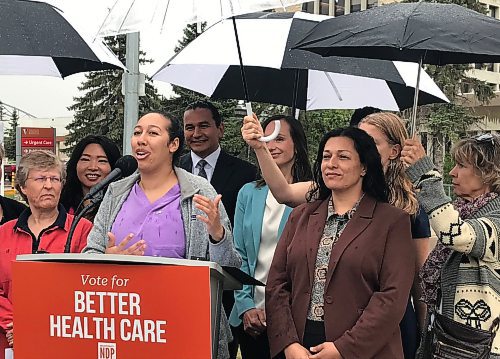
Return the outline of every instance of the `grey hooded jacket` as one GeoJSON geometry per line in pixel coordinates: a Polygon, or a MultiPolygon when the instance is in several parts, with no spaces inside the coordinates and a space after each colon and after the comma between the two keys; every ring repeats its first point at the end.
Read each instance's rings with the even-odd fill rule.
{"type": "MultiPolygon", "coordinates": [[[[194,194],[199,194],[214,200],[217,193],[206,179],[192,174],[182,169],[174,167],[181,191],[181,214],[183,219],[186,242],[186,258],[205,258],[221,265],[228,266],[241,267],[241,258],[234,247],[230,222],[222,203],[219,204],[221,222],[225,230],[224,238],[216,244],[209,240],[209,235],[205,223],[197,219],[196,215],[205,215],[202,211],[196,208],[193,201],[194,194]]],[[[109,186],[98,212],[94,220],[94,226],[87,239],[87,245],[83,251],[85,253],[104,253],[108,242],[107,232],[109,232],[124,202],[127,198],[134,184],[140,180],[140,173],[135,174],[113,183],[109,186]]],[[[226,314],[222,309],[219,337],[218,359],[224,359],[229,358],[227,343],[231,341],[232,337],[226,314]]]]}

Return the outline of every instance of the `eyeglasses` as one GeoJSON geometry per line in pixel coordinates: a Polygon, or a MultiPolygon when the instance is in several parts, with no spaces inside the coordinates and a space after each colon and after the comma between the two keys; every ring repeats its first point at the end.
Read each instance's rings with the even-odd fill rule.
{"type": "Polygon", "coordinates": [[[62,180],[61,179],[60,177],[54,176],[39,176],[41,177],[27,178],[32,180],[39,184],[44,184],[48,180],[53,184],[60,184],[62,180]]]}
{"type": "Polygon", "coordinates": [[[494,135],[490,133],[485,133],[487,134],[481,134],[474,137],[473,137],[477,142],[482,143],[489,143],[494,146],[495,144],[495,137],[494,135]]]}

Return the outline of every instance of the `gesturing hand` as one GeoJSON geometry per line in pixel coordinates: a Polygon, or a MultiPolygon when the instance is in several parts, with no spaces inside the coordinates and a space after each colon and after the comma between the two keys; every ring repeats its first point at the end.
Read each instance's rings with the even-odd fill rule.
{"type": "Polygon", "coordinates": [[[140,240],[129,247],[125,248],[134,236],[132,233],[128,235],[116,246],[116,238],[114,234],[110,232],[107,233],[109,239],[108,242],[107,247],[105,251],[106,254],[116,254],[139,255],[144,255],[146,245],[144,240],[140,240]]]}
{"type": "Polygon", "coordinates": [[[220,219],[219,204],[221,200],[222,195],[217,195],[213,201],[206,197],[198,194],[195,194],[193,199],[197,208],[204,212],[206,216],[197,215],[198,219],[206,223],[208,232],[212,239],[217,242],[221,240],[224,236],[224,228],[221,223],[220,219]]]}
{"type": "Polygon", "coordinates": [[[241,129],[242,136],[245,141],[251,148],[256,149],[262,148],[265,144],[259,140],[264,134],[262,127],[256,115],[254,113],[253,116],[245,116],[243,121],[243,125],[241,129]]]}

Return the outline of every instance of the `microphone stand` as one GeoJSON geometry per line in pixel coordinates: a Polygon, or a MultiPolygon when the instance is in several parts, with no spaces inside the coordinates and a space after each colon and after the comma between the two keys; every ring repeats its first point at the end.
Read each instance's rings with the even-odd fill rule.
{"type": "Polygon", "coordinates": [[[88,211],[95,207],[95,206],[101,202],[103,197],[101,191],[97,193],[101,193],[101,195],[91,199],[91,203],[83,208],[82,211],[75,216],[72,223],[68,234],[67,239],[65,246],[64,253],[70,253],[71,248],[72,238],[74,234],[74,232],[78,223],[88,211]]]}

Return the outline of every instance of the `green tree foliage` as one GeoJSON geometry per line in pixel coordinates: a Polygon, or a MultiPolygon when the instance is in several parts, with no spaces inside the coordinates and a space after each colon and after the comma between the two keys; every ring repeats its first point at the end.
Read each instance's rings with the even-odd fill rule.
{"type": "Polygon", "coordinates": [[[6,138],[5,136],[4,146],[6,155],[11,161],[16,159],[16,129],[19,124],[19,118],[17,110],[13,109],[11,117],[9,121],[9,128],[6,132],[6,138]]]}
{"type": "Polygon", "coordinates": [[[315,161],[320,141],[325,133],[336,128],[348,126],[352,112],[348,110],[320,110],[318,111],[311,111],[307,112],[301,121],[306,133],[308,144],[309,158],[312,165],[315,161]]]}
{"type": "MultiPolygon", "coordinates": [[[[67,126],[69,133],[66,137],[67,152],[71,152],[75,144],[88,134],[101,134],[107,136],[120,146],[122,145],[124,106],[124,96],[121,91],[122,87],[122,70],[91,71],[85,75],[86,79],[78,88],[84,95],[74,98],[75,103],[67,109],[75,112],[74,121],[67,126]]],[[[155,110],[160,111],[164,104],[164,97],[160,96],[152,84],[151,79],[147,78],[145,89],[146,96],[139,97],[139,115],[155,110]]],[[[106,42],[123,63],[125,63],[126,40],[124,36],[106,38],[106,42]]],[[[152,62],[145,59],[145,53],[140,51],[140,64],[152,62]]]]}

